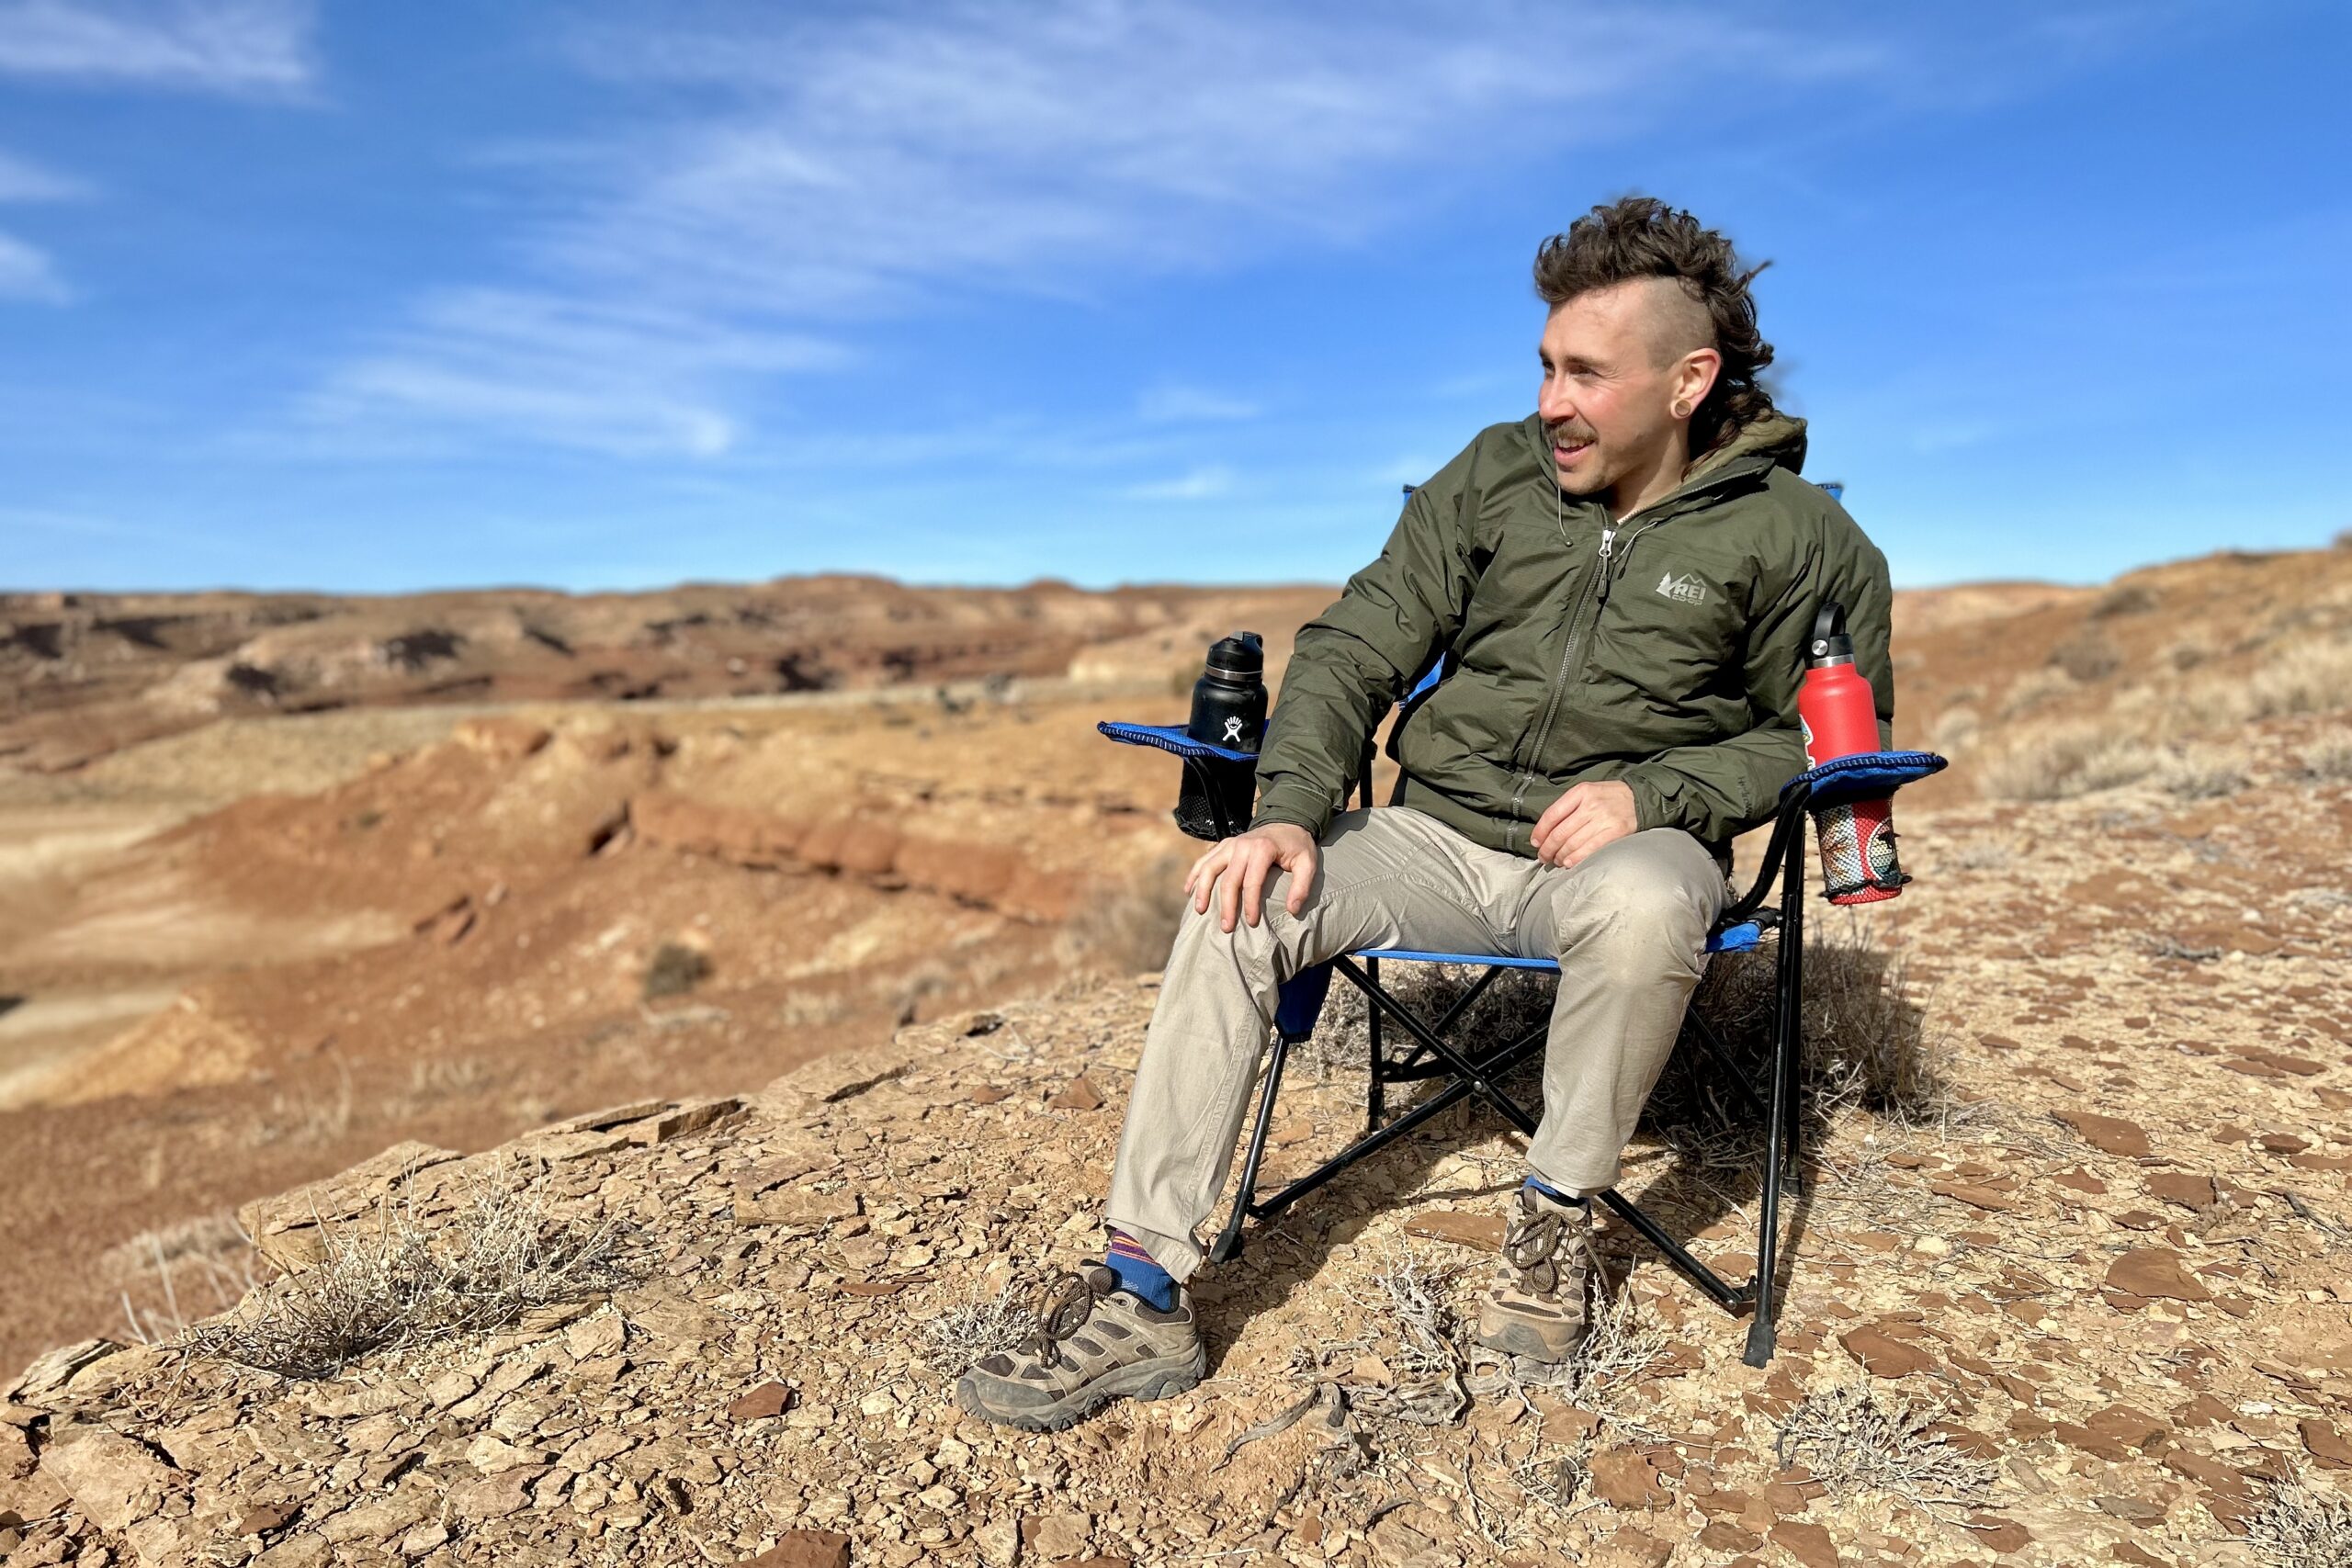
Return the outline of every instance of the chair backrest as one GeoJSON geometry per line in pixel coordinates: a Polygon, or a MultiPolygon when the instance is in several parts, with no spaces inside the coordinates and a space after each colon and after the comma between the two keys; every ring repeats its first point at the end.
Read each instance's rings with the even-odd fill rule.
{"type": "MultiPolygon", "coordinates": [[[[1456,667],[1450,647],[1432,661],[1395,708],[1389,722],[1385,751],[1391,761],[1398,761],[1397,740],[1403,728],[1413,713],[1456,667]]],[[[1367,808],[1374,805],[1372,775],[1378,747],[1374,736],[1367,736],[1363,749],[1358,782],[1363,805],[1367,808]]],[[[1401,804],[1404,781],[1401,766],[1388,805],[1401,804]]]]}

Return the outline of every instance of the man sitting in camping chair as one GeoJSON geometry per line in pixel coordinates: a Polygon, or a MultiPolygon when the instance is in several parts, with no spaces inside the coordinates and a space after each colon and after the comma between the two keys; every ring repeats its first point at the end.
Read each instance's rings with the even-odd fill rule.
{"type": "Polygon", "coordinates": [[[1544,1107],[1477,1337],[1491,1348],[1554,1362],[1570,1356],[1587,1328],[1592,1196],[1614,1187],[1626,1143],[1673,1044],[1728,887],[1731,839],[1773,816],[1782,784],[1805,768],[1795,705],[1808,631],[1823,601],[1847,605],[1858,668],[1878,693],[1883,742],[1892,735],[1885,559],[1829,494],[1801,479],[1804,425],[1778,412],[1756,376],[1772,358],[1733,245],[1685,212],[1632,197],[1592,211],[1538,249],[1534,282],[1547,307],[1537,413],[1486,431],[1412,496],[1384,550],[1297,638],[1259,761],[1255,820],[1200,857],[1133,1087],[1107,1206],[1108,1256],[1063,1280],[1029,1342],[975,1366],[957,1390],[966,1409],[1023,1428],[1058,1428],[1115,1396],[1158,1397],[1193,1386],[1206,1361],[1184,1282],[1204,1259],[1195,1235],[1225,1184],[1283,979],[1340,954],[1388,947],[1556,959],[1560,973],[1543,1068],[1544,1107]],[[1400,805],[1337,813],[1381,716],[1444,654],[1451,671],[1396,737],[1400,805]]]}

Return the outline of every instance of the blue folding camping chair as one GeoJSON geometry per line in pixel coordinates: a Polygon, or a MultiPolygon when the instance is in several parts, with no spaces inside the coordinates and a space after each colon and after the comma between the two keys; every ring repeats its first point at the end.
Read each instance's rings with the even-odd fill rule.
{"type": "MultiPolygon", "coordinates": [[[[1532,1138],[1538,1120],[1499,1086],[1503,1075],[1545,1044],[1547,1025],[1482,1052],[1457,1048],[1445,1036],[1475,1000],[1507,969],[1558,973],[1553,960],[1400,949],[1366,949],[1293,976],[1281,987],[1272,1046],[1235,1205],[1209,1256],[1222,1262],[1240,1254],[1245,1220],[1269,1220],[1367,1156],[1475,1094],[1532,1138]],[[1288,1054],[1312,1035],[1335,970],[1367,997],[1370,1053],[1366,1131],[1340,1153],[1261,1201],[1255,1191],[1288,1054]],[[1483,966],[1484,973],[1435,1021],[1422,1019],[1381,984],[1381,964],[1401,963],[1483,966]],[[1385,1119],[1385,1086],[1443,1077],[1452,1081],[1392,1121],[1385,1119]],[[1384,1016],[1406,1032],[1413,1049],[1393,1059],[1384,1044],[1384,1016]]],[[[1753,950],[1772,931],[1779,942],[1767,1083],[1759,1085],[1737,1064],[1715,1030],[1694,1013],[1690,1032],[1765,1129],[1765,1157],[1754,1276],[1742,1284],[1726,1280],[1677,1241],[1654,1217],[1613,1189],[1600,1197],[1702,1292],[1732,1314],[1753,1314],[1743,1359],[1762,1368],[1773,1354],[1775,1287],[1782,1183],[1802,1194],[1796,1081],[1801,1056],[1805,819],[1810,812],[1883,795],[1944,768],[1946,759],[1923,751],[1882,751],[1845,757],[1808,769],[1783,786],[1766,853],[1752,887],[1724,912],[1706,941],[1709,953],[1753,950]],[[1779,902],[1767,905],[1778,880],[1779,902]]],[[[1210,770],[1254,768],[1255,756],[1193,740],[1182,727],[1105,722],[1097,728],[1113,740],[1158,748],[1196,771],[1211,802],[1221,799],[1210,770]]],[[[1440,659],[1396,708],[1386,748],[1393,761],[1402,728],[1449,671],[1450,659],[1440,659]]],[[[1368,739],[1351,789],[1372,807],[1374,747],[1368,739]]],[[[1217,811],[1217,837],[1242,830],[1217,811]]]]}

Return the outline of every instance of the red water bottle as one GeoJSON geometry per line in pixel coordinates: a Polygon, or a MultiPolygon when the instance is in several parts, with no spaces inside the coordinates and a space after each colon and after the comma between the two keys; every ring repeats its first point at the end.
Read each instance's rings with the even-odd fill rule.
{"type": "MultiPolygon", "coordinates": [[[[1873,689],[1855,667],[1842,604],[1827,601],[1817,613],[1807,651],[1807,666],[1797,700],[1807,764],[1813,767],[1840,757],[1881,750],[1873,689]]],[[[1890,798],[1883,798],[1822,807],[1815,812],[1827,897],[1832,903],[1856,906],[1896,897],[1907,878],[1898,866],[1890,798]]]]}

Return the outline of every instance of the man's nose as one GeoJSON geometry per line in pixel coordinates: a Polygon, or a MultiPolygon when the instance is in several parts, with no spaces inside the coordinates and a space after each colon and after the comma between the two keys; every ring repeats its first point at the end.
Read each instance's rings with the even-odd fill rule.
{"type": "Polygon", "coordinates": [[[1547,378],[1539,387],[1538,413],[1545,423],[1556,424],[1573,416],[1575,408],[1561,381],[1547,378]]]}

